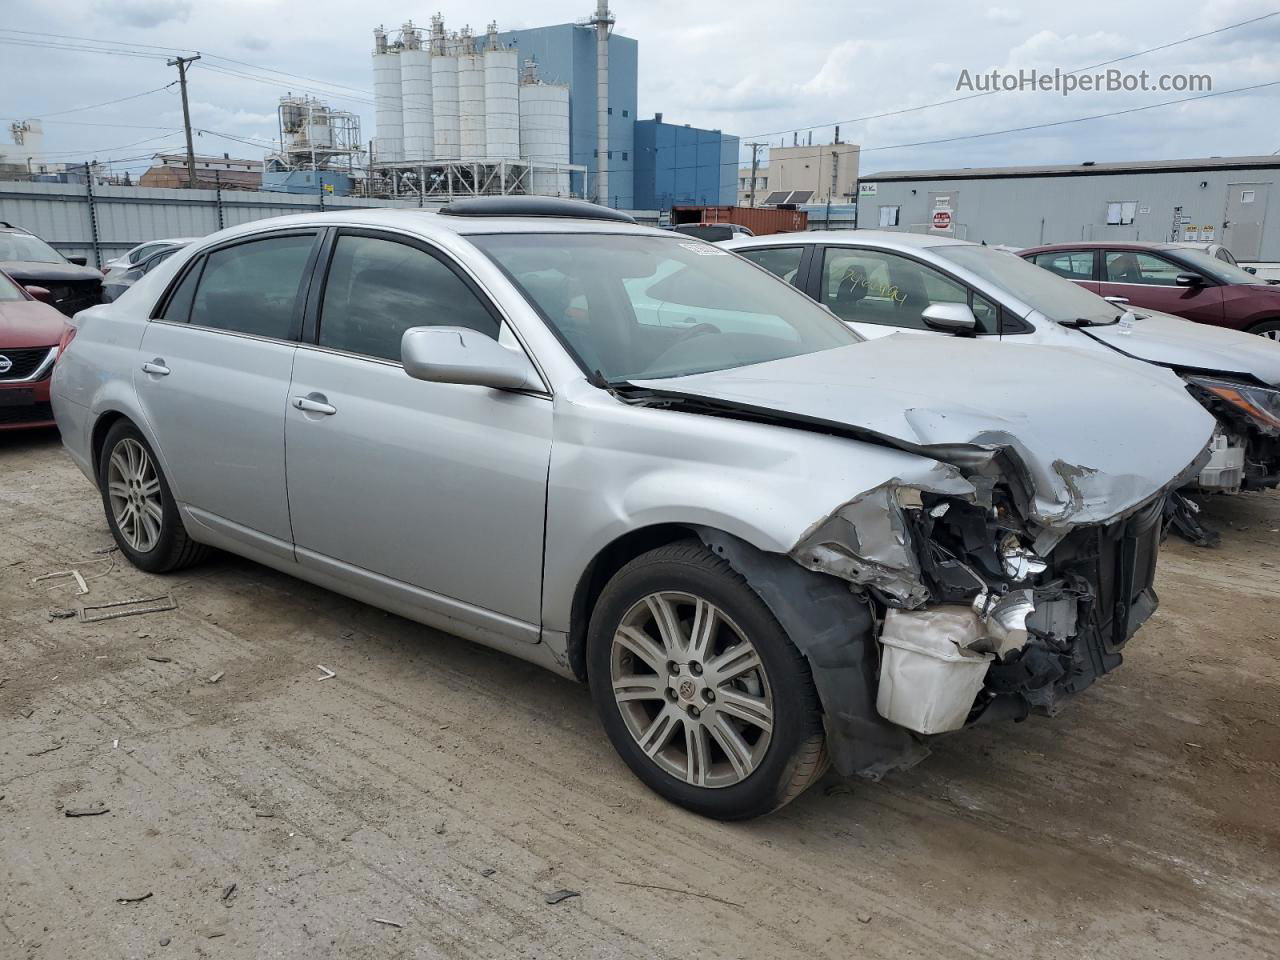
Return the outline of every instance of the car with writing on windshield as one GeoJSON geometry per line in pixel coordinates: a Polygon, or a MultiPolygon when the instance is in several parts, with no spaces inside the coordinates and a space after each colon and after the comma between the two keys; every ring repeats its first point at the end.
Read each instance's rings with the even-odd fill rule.
{"type": "Polygon", "coordinates": [[[30,232],[5,221],[0,221],[0,269],[20,284],[40,287],[48,291],[48,302],[63,314],[70,317],[80,310],[101,302],[102,275],[100,271],[87,266],[87,258],[81,256],[65,257],[44,240],[30,232]]]}
{"type": "Polygon", "coordinates": [[[1179,316],[1199,323],[1248,332],[1280,341],[1280,285],[1185,243],[1096,242],[1051,244],[1023,249],[1018,255],[1115,303],[1179,316]]]}
{"type": "MultiPolygon", "coordinates": [[[[1189,390],[1218,420],[1211,458],[1192,486],[1201,491],[1232,493],[1280,485],[1280,342],[1229,329],[1198,324],[1156,311],[1128,312],[1129,304],[1112,302],[1051,272],[994,247],[938,236],[885,231],[817,232],[734,241],[723,245],[800,288],[865,337],[878,339],[895,334],[924,339],[961,337],[1008,345],[1039,344],[1123,357],[1177,373],[1189,390]]],[[[1195,503],[1172,497],[1180,530],[1197,542],[1210,543],[1214,535],[1195,520],[1195,503]]],[[[1075,400],[1064,400],[1061,416],[1069,415],[1075,400]]],[[[1093,257],[1089,252],[1063,256],[1093,257]]]]}
{"type": "Polygon", "coordinates": [[[1112,356],[991,344],[865,340],[791,287],[712,243],[637,225],[623,213],[573,201],[526,197],[459,200],[437,211],[355,209],[277,218],[231,228],[191,244],[140,279],[120,301],[85,311],[53,379],[54,408],[67,451],[96,489],[122,557],[153,574],[179,570],[216,547],[588,683],[606,733],[631,771],[664,797],[705,815],[731,819],[764,814],[792,800],[831,766],[873,780],[921,760],[934,737],[985,719],[1053,712],[1123,660],[1123,649],[1157,605],[1152,586],[1166,496],[1200,468],[1214,424],[1172,373],[1112,356]]]}

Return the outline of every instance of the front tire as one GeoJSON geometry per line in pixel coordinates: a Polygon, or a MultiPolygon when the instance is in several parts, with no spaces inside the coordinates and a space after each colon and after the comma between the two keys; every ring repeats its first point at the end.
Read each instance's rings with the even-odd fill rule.
{"type": "Polygon", "coordinates": [[[207,548],[188,537],[163,471],[147,441],[131,422],[121,419],[108,430],[99,458],[98,479],[108,525],[118,547],[134,566],[151,573],[164,573],[181,569],[203,558],[207,548]]]}
{"type": "Polygon", "coordinates": [[[695,540],[654,549],[625,565],[605,587],[593,612],[587,640],[588,675],[594,701],[611,742],[635,774],[659,795],[699,814],[727,821],[764,815],[790,802],[821,776],[827,765],[821,713],[808,664],[763,602],[739,574],[695,540]]]}
{"type": "Polygon", "coordinates": [[[1280,341],[1280,319],[1264,321],[1250,328],[1249,332],[1258,335],[1265,337],[1274,341],[1280,341]]]}

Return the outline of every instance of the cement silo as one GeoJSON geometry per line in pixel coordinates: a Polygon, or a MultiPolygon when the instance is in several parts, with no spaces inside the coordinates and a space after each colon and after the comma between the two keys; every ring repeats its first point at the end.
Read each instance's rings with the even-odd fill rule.
{"type": "Polygon", "coordinates": [[[458,104],[461,159],[467,160],[486,159],[485,72],[484,56],[476,52],[474,39],[469,28],[464,28],[461,34],[461,52],[458,58],[458,104]]]}
{"type": "Polygon", "coordinates": [[[497,23],[490,23],[484,56],[485,108],[485,133],[486,155],[489,160],[514,160],[520,156],[520,114],[518,60],[518,52],[514,49],[502,48],[497,39],[497,23]]]}
{"type": "Polygon", "coordinates": [[[388,45],[385,30],[380,26],[374,31],[375,49],[372,56],[374,80],[375,122],[375,159],[380,162],[398,162],[404,159],[404,138],[400,59],[399,51],[388,45]]]}
{"type": "Polygon", "coordinates": [[[400,68],[404,143],[403,160],[411,163],[431,160],[435,154],[431,64],[430,51],[423,48],[421,35],[411,22],[404,25],[401,34],[400,68]]]}
{"type": "Polygon", "coordinates": [[[455,44],[445,35],[442,17],[438,13],[431,20],[430,66],[433,101],[435,160],[457,160],[460,156],[460,139],[458,105],[458,60],[455,44]]]}
{"type": "Polygon", "coordinates": [[[525,74],[519,88],[519,125],[520,155],[533,165],[529,175],[528,192],[552,196],[570,196],[568,165],[570,161],[569,115],[569,87],[539,83],[536,78],[536,69],[531,61],[526,64],[525,74]],[[558,165],[565,169],[554,169],[558,165]]]}

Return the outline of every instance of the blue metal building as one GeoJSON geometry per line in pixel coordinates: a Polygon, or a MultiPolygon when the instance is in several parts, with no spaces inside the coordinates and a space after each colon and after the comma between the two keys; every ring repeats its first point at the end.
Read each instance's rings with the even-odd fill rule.
{"type": "Polygon", "coordinates": [[[722,131],[665,123],[660,112],[652,119],[638,121],[635,125],[635,157],[634,196],[636,209],[666,209],[675,204],[732,205],[736,203],[736,181],[739,162],[739,138],[724,135],[722,131]]]}
{"type": "Polygon", "coordinates": [[[638,44],[634,39],[616,35],[609,37],[609,149],[606,158],[597,157],[596,37],[593,28],[570,23],[499,33],[500,41],[519,50],[521,61],[536,60],[539,79],[546,83],[568,85],[570,92],[570,162],[587,166],[592,173],[586,186],[581,181],[581,174],[572,174],[571,190],[590,196],[594,194],[595,174],[601,160],[608,166],[610,198],[600,198],[611,206],[626,209],[636,207],[633,192],[635,161],[635,124],[638,78],[638,44]]]}

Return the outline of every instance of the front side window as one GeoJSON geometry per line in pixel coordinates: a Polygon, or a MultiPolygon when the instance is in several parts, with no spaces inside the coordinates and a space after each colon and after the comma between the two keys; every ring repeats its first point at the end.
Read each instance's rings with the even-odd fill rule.
{"type": "Polygon", "coordinates": [[[1035,264],[1069,280],[1080,281],[1093,281],[1094,255],[1092,251],[1061,251],[1034,255],[1032,259],[1035,264]]]}
{"type": "Polygon", "coordinates": [[[795,284],[804,249],[800,247],[777,247],[775,248],[760,248],[741,251],[742,256],[790,283],[795,284]]]}
{"type": "Polygon", "coordinates": [[[497,338],[500,324],[466,283],[442,261],[415,246],[384,238],[341,234],[336,243],[326,283],[319,324],[319,346],[400,362],[402,333],[416,326],[460,326],[497,338]]]}
{"type": "Polygon", "coordinates": [[[845,248],[828,248],[824,254],[821,296],[824,303],[843,320],[875,323],[914,329],[929,329],[921,317],[924,310],[932,303],[968,303],[969,295],[966,287],[925,264],[891,253],[845,248]]]}
{"type": "Polygon", "coordinates": [[[306,269],[315,241],[315,234],[263,238],[216,250],[207,255],[191,307],[190,320],[191,324],[277,339],[289,339],[292,335],[306,269]]]}
{"type": "Polygon", "coordinates": [[[607,381],[658,379],[738,367],[855,344],[860,338],[796,290],[713,245],[683,237],[618,234],[516,234],[473,235],[469,239],[505,271],[560,338],[586,374],[598,373],[607,381]]]}
{"type": "Polygon", "coordinates": [[[1104,270],[1103,279],[1108,282],[1164,286],[1175,286],[1177,276],[1188,271],[1165,259],[1144,252],[1128,251],[1106,251],[1104,258],[1104,270]]]}

